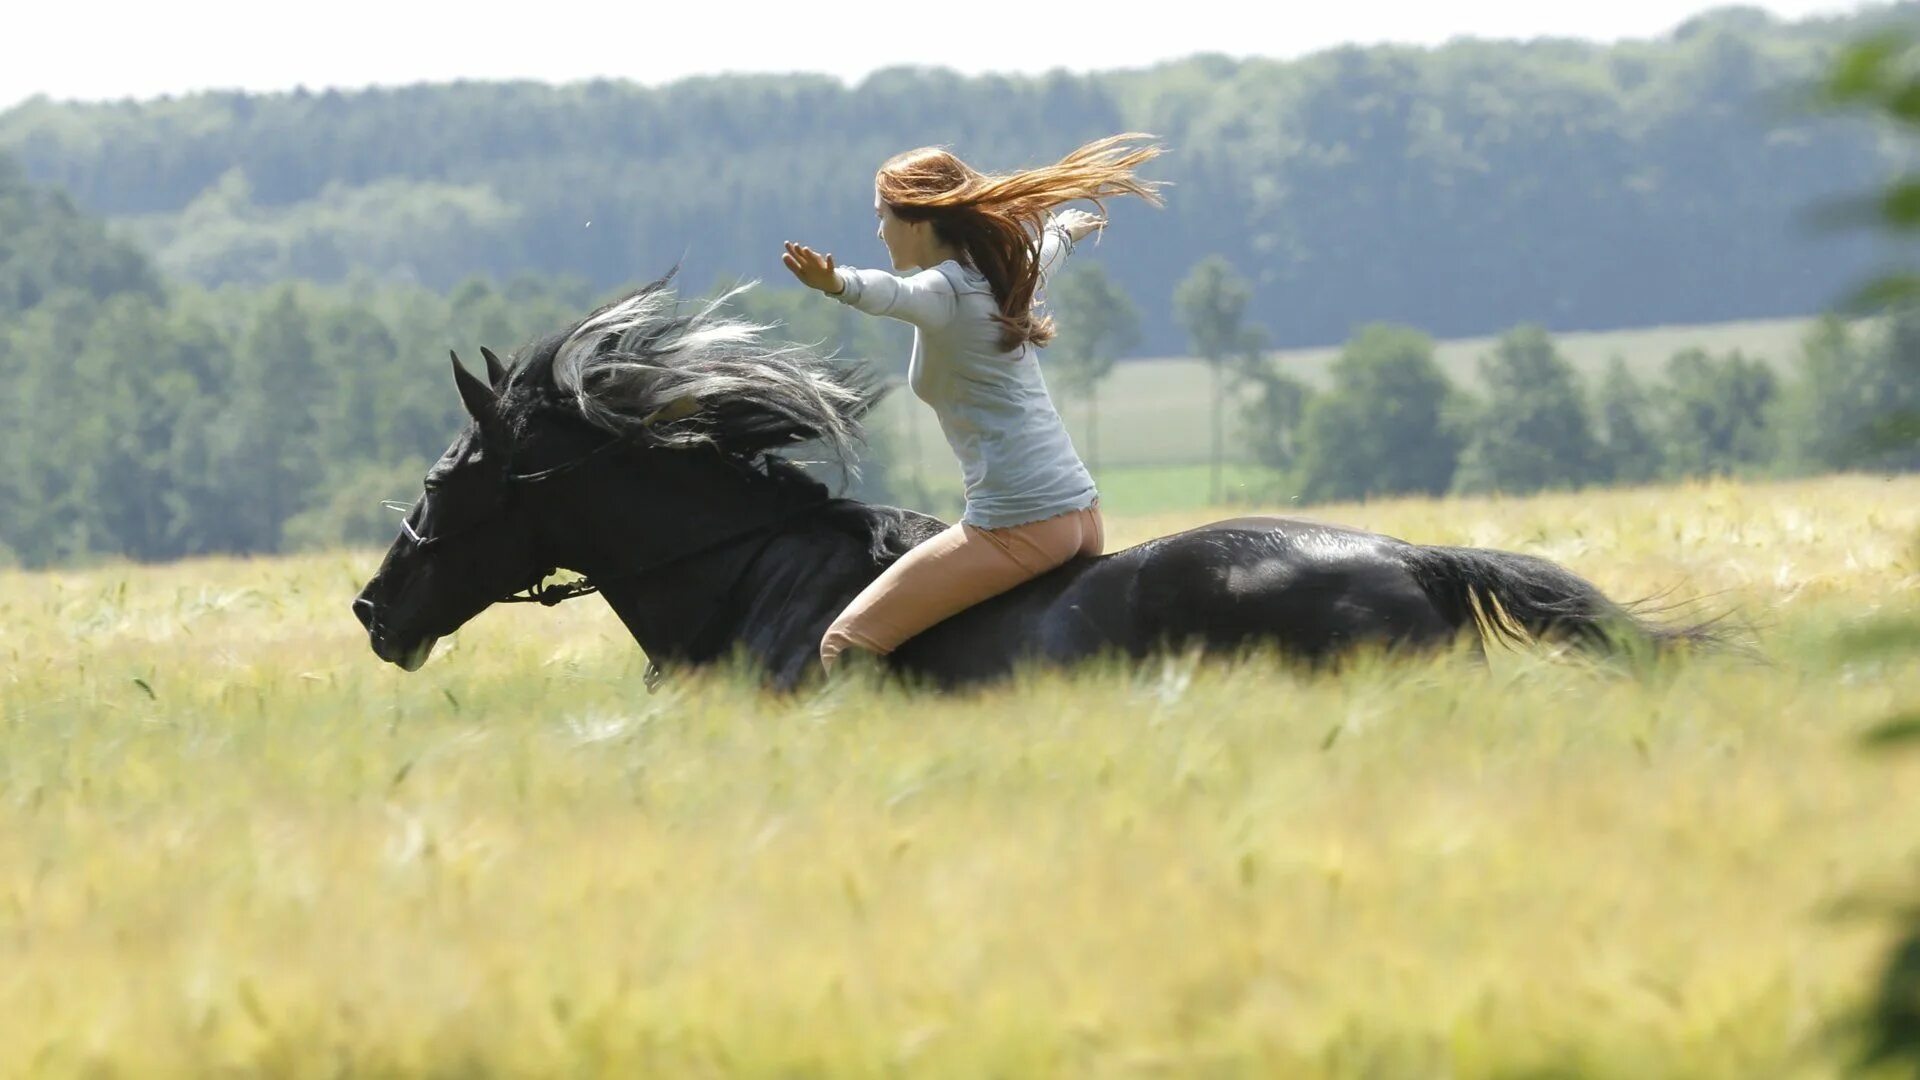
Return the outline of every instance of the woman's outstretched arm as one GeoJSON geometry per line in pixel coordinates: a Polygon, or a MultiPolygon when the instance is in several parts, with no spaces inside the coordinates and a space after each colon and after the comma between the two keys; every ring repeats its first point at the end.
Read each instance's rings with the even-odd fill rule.
{"type": "Polygon", "coordinates": [[[831,255],[819,253],[788,241],[782,262],[802,283],[868,314],[893,318],[930,330],[950,322],[957,312],[957,298],[946,276],[932,269],[905,278],[887,272],[836,266],[831,255]]]}

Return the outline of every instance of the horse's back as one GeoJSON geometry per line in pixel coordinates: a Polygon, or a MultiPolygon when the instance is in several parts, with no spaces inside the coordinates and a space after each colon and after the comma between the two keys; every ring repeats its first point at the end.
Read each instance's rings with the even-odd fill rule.
{"type": "Polygon", "coordinates": [[[1141,545],[1132,605],[1132,650],[1196,644],[1224,650],[1261,642],[1306,659],[1318,659],[1372,638],[1388,643],[1427,638],[1445,632],[1424,589],[1409,572],[1403,556],[1410,546],[1392,537],[1322,522],[1286,517],[1246,517],[1214,522],[1141,545]]]}
{"type": "Polygon", "coordinates": [[[1318,659],[1370,638],[1389,643],[1430,639],[1451,633],[1401,557],[1410,545],[1390,537],[1321,522],[1281,517],[1244,517],[1214,522],[1101,556],[1078,559],[953,618],[909,643],[902,658],[914,667],[942,671],[963,681],[1002,672],[1020,656],[1063,664],[1105,652],[1141,657],[1156,650],[1194,645],[1223,651],[1263,642],[1305,659],[1318,659]]]}
{"type": "Polygon", "coordinates": [[[1189,539],[1207,539],[1222,533],[1240,533],[1252,536],[1282,537],[1292,540],[1302,540],[1318,537],[1340,537],[1343,544],[1371,542],[1383,548],[1405,546],[1405,542],[1393,537],[1356,528],[1312,519],[1270,515],[1250,515],[1215,521],[1187,530],[1151,540],[1148,544],[1189,539]]]}

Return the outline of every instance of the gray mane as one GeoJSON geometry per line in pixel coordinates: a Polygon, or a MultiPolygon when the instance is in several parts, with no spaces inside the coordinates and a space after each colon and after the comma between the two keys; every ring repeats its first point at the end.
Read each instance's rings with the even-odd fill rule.
{"type": "Polygon", "coordinates": [[[750,454],[815,439],[845,468],[851,472],[862,436],[859,419],[875,398],[859,372],[803,346],[770,344],[763,339],[776,327],[722,315],[722,306],[757,283],[751,282],[706,302],[682,302],[662,279],[587,317],[559,340],[551,355],[552,382],[588,421],[610,432],[664,446],[685,447],[711,445],[732,453],[750,454]]]}

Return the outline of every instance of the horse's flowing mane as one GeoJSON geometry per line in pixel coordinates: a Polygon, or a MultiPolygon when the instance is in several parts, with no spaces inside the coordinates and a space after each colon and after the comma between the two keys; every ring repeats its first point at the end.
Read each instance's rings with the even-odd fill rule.
{"type": "Polygon", "coordinates": [[[862,436],[860,418],[878,398],[874,386],[861,371],[803,346],[770,344],[763,339],[775,327],[728,316],[720,311],[727,302],[752,287],[752,282],[705,302],[684,302],[669,287],[670,273],[526,350],[508,384],[538,395],[546,382],[568,400],[584,419],[611,433],[666,448],[712,445],[727,453],[749,455],[815,440],[843,467],[852,471],[862,436]]]}

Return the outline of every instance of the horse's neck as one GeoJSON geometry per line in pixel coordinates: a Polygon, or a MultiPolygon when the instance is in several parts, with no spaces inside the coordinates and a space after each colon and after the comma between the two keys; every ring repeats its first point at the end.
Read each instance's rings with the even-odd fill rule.
{"type": "Polygon", "coordinates": [[[880,571],[874,547],[897,551],[938,522],[841,499],[825,506],[826,490],[793,476],[762,477],[690,452],[659,455],[647,468],[610,483],[589,500],[554,509],[548,549],[559,565],[588,575],[648,656],[662,662],[707,662],[742,647],[783,682],[812,661],[826,626],[880,571]],[[678,535],[663,535],[662,523],[676,524],[678,535]]]}
{"type": "Polygon", "coordinates": [[[600,591],[647,655],[662,664],[711,662],[741,650],[783,684],[791,681],[813,663],[823,629],[878,572],[866,555],[866,543],[848,532],[828,526],[800,526],[766,541],[755,539],[726,552],[694,560],[673,572],[609,582],[600,591]]]}
{"type": "Polygon", "coordinates": [[[732,635],[734,627],[727,625],[729,581],[736,580],[741,556],[728,550],[661,572],[601,581],[598,591],[648,656],[657,661],[693,657],[710,641],[732,635]]]}
{"type": "Polygon", "coordinates": [[[778,672],[811,662],[826,624],[880,572],[869,554],[873,539],[817,513],[769,525],[769,531],[745,535],[737,542],[657,572],[628,577],[609,576],[600,586],[601,594],[647,654],[658,661],[705,663],[744,648],[757,662],[778,672]]]}

